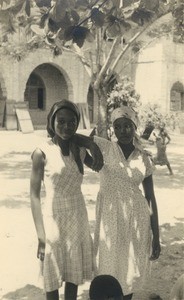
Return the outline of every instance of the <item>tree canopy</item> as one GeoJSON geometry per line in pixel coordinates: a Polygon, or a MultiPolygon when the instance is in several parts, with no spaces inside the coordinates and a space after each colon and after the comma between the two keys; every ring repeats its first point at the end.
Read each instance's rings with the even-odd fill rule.
{"type": "MultiPolygon", "coordinates": [[[[50,48],[54,51],[54,55],[58,55],[65,51],[73,51],[78,55],[89,74],[91,79],[91,86],[93,87],[98,99],[98,121],[101,126],[103,131],[106,126],[107,116],[107,95],[109,82],[113,79],[114,74],[117,64],[129,48],[133,46],[136,53],[140,48],[142,43],[135,43],[138,37],[156,20],[167,13],[172,12],[173,18],[173,40],[179,42],[184,42],[184,28],[183,24],[184,6],[184,0],[82,0],[0,0],[1,47],[11,52],[15,51],[15,41],[11,44],[11,39],[14,33],[23,33],[26,38],[25,43],[22,38],[23,49],[30,49],[45,46],[50,48]],[[86,45],[88,45],[88,51],[84,51],[86,45]],[[91,47],[94,47],[94,53],[91,53],[91,47]],[[108,47],[108,52],[103,50],[108,47]]],[[[19,55],[16,51],[16,59],[20,59],[19,55]]],[[[20,38],[18,48],[20,48],[20,38]]]]}
{"type": "Polygon", "coordinates": [[[36,35],[43,37],[47,43],[54,44],[60,48],[70,41],[78,45],[78,47],[82,47],[85,41],[93,41],[95,28],[103,28],[104,38],[113,39],[118,36],[126,36],[126,33],[137,25],[141,26],[145,26],[151,19],[155,19],[169,11],[173,11],[173,15],[175,19],[175,27],[179,27],[178,31],[175,29],[180,37],[176,40],[183,41],[183,23],[182,14],[183,4],[181,0],[176,3],[172,0],[171,1],[163,0],[103,0],[46,0],[0,0],[0,17],[2,37],[5,41],[9,33],[14,33],[20,28],[24,28],[28,31],[31,30],[36,35]]]}

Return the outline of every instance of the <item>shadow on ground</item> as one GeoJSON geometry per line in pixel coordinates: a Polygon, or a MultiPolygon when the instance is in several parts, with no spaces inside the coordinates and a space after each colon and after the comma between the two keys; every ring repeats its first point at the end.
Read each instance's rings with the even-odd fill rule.
{"type": "MultiPolygon", "coordinates": [[[[26,286],[16,290],[8,293],[1,298],[1,300],[45,300],[45,296],[43,290],[33,285],[27,284],[26,286]]],[[[79,300],[87,300],[88,298],[88,290],[83,289],[81,294],[80,292],[77,298],[79,300]]],[[[60,299],[64,299],[63,294],[60,294],[60,299]]]]}
{"type": "MultiPolygon", "coordinates": [[[[171,226],[168,222],[160,226],[161,244],[161,255],[157,261],[153,262],[152,266],[151,279],[147,284],[146,289],[150,291],[160,295],[163,300],[168,300],[170,295],[171,289],[174,284],[179,276],[183,273],[183,267],[184,245],[184,218],[176,219],[175,226],[171,226]]],[[[147,299],[143,297],[144,293],[143,292],[142,297],[140,292],[140,294],[136,300],[147,299]]]]}
{"type": "Polygon", "coordinates": [[[21,178],[19,179],[31,177],[30,176],[31,168],[31,154],[28,152],[10,152],[2,157],[0,165],[1,170],[1,174],[2,172],[4,178],[14,179],[21,178]]]}
{"type": "MultiPolygon", "coordinates": [[[[16,197],[20,199],[20,195],[16,195],[18,196],[15,196],[11,198],[10,197],[6,198],[5,199],[0,201],[0,207],[5,207],[11,209],[15,209],[25,207],[30,207],[30,202],[27,200],[16,200],[16,197]]],[[[25,193],[25,195],[23,194],[21,194],[21,197],[25,199],[28,199],[29,195],[28,193],[25,193]]]]}
{"type": "Polygon", "coordinates": [[[25,287],[18,289],[12,292],[10,292],[3,296],[4,297],[0,300],[44,300],[45,298],[43,292],[43,290],[33,285],[27,284],[25,287]]]}

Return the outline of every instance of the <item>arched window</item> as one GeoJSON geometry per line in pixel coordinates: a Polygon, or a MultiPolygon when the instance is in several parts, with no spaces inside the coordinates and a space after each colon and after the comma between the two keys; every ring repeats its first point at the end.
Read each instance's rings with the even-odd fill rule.
{"type": "Polygon", "coordinates": [[[45,88],[44,84],[42,80],[37,74],[33,73],[32,73],[29,78],[26,85],[26,88],[24,96],[25,96],[24,100],[27,101],[28,101],[28,105],[29,109],[39,109],[44,110],[45,108],[45,88]]]}
{"type": "Polygon", "coordinates": [[[184,87],[182,83],[178,81],[174,83],[171,89],[170,96],[170,110],[173,111],[184,111],[184,87]]]}

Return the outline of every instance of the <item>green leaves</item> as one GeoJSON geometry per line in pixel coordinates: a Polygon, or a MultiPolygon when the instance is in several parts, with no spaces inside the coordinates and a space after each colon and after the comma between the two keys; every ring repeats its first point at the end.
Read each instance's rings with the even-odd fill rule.
{"type": "Polygon", "coordinates": [[[29,16],[30,16],[31,9],[30,5],[30,1],[28,0],[26,0],[25,5],[25,11],[28,17],[29,16]]]}
{"type": "Polygon", "coordinates": [[[153,16],[153,12],[148,10],[144,8],[138,8],[138,9],[134,11],[131,17],[131,20],[141,26],[142,26],[146,23],[144,22],[149,22],[152,16],[153,16]]]}
{"type": "Polygon", "coordinates": [[[74,44],[75,42],[80,48],[82,47],[87,36],[90,32],[86,27],[78,26],[72,26],[68,28],[67,28],[64,33],[64,39],[67,41],[72,40],[74,44]]]}
{"type": "Polygon", "coordinates": [[[125,32],[131,28],[131,25],[122,18],[118,18],[112,15],[111,15],[107,18],[107,22],[108,24],[106,28],[106,34],[108,38],[113,38],[119,35],[123,35],[125,32]]]}
{"type": "Polygon", "coordinates": [[[42,7],[50,7],[51,5],[51,0],[35,0],[37,6],[41,8],[42,7]]]}
{"type": "Polygon", "coordinates": [[[174,19],[174,21],[173,38],[174,42],[180,43],[184,43],[184,9],[184,3],[183,3],[179,1],[177,2],[179,3],[175,4],[172,14],[174,19]]]}
{"type": "Polygon", "coordinates": [[[141,105],[140,98],[139,94],[137,94],[134,86],[133,82],[130,81],[130,78],[126,77],[124,77],[116,84],[115,84],[111,92],[109,93],[107,101],[108,105],[108,111],[117,107],[119,107],[124,104],[134,108],[138,108],[141,105]]]}
{"type": "MultiPolygon", "coordinates": [[[[103,36],[112,39],[121,36],[127,38],[127,33],[132,28],[137,30],[138,26],[142,26],[147,25],[153,17],[157,18],[159,14],[163,13],[170,7],[167,0],[126,0],[122,1],[118,0],[11,0],[0,0],[1,9],[0,10],[0,22],[3,29],[3,34],[12,33],[20,26],[26,29],[31,27],[33,34],[44,37],[46,42],[53,45],[57,40],[57,45],[63,45],[67,42],[75,43],[81,48],[84,44],[85,40],[92,42],[94,39],[95,27],[102,28],[103,36]]],[[[183,41],[183,29],[182,10],[178,5],[173,11],[174,23],[174,29],[175,39],[183,41]]],[[[173,3],[174,0],[169,1],[173,3]]]]}
{"type": "Polygon", "coordinates": [[[95,9],[94,7],[91,11],[91,21],[97,26],[102,27],[104,24],[105,17],[104,13],[102,13],[99,9],[95,7],[95,9]]]}

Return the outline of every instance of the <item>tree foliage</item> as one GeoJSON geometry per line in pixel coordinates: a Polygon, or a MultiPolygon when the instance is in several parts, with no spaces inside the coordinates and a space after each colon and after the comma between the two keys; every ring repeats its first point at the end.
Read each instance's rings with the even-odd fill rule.
{"type": "MultiPolygon", "coordinates": [[[[177,19],[178,11],[174,4],[174,0],[91,0],[0,0],[0,7],[1,41],[4,48],[8,49],[9,44],[13,45],[11,41],[11,34],[22,31],[26,36],[25,49],[34,48],[45,45],[53,50],[54,55],[61,54],[64,50],[75,52],[81,60],[89,74],[91,78],[91,86],[93,87],[98,99],[98,121],[104,131],[107,119],[107,98],[108,86],[112,76],[116,76],[115,72],[117,64],[129,48],[134,45],[135,53],[140,45],[133,44],[139,36],[145,31],[148,26],[161,16],[173,10],[173,16],[177,19]],[[109,50],[105,53],[104,48],[109,50]],[[88,51],[84,50],[88,46],[88,51]]],[[[16,56],[20,57],[19,52],[16,48],[16,56]]]]}
{"type": "Polygon", "coordinates": [[[174,42],[184,43],[184,0],[178,0],[180,1],[176,1],[175,5],[174,5],[172,13],[173,15],[174,21],[173,38],[174,42]]]}
{"type": "Polygon", "coordinates": [[[140,95],[136,92],[134,85],[134,84],[130,79],[129,77],[125,76],[120,79],[118,83],[115,84],[112,90],[108,93],[107,102],[107,107],[108,115],[107,119],[108,123],[108,127],[110,127],[110,117],[111,113],[115,108],[120,107],[123,105],[131,107],[138,112],[139,109],[141,105],[140,99],[140,95]]]}
{"type": "Polygon", "coordinates": [[[61,44],[65,45],[66,42],[70,41],[76,44],[81,48],[86,40],[94,38],[94,32],[95,28],[103,28],[104,34],[109,38],[125,35],[132,28],[132,24],[143,26],[150,21],[150,19],[155,18],[169,10],[170,6],[163,1],[153,0],[149,0],[134,1],[136,0],[123,1],[124,6],[121,6],[121,1],[117,0],[53,0],[55,1],[47,0],[0,0],[0,18],[3,25],[2,35],[15,32],[20,27],[30,27],[34,34],[42,35],[47,42],[58,44],[58,39],[61,44]]]}
{"type": "Polygon", "coordinates": [[[115,84],[112,90],[108,95],[107,102],[109,112],[110,111],[114,109],[123,105],[129,106],[135,109],[135,108],[138,109],[138,108],[141,104],[140,99],[140,95],[136,93],[135,88],[133,83],[129,78],[125,76],[126,77],[121,78],[117,84],[115,84]]]}

